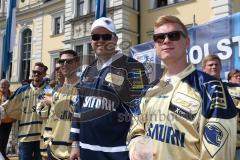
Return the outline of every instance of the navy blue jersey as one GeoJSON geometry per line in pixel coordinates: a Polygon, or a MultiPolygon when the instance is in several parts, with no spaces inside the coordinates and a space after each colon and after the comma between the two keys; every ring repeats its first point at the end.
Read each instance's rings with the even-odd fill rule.
{"type": "Polygon", "coordinates": [[[74,115],[75,119],[73,121],[71,131],[71,139],[74,141],[79,141],[80,147],[80,155],[83,160],[91,160],[95,159],[108,160],[129,160],[126,142],[126,138],[130,127],[131,119],[131,113],[135,111],[135,106],[139,105],[142,90],[147,82],[147,78],[145,74],[143,65],[135,60],[122,54],[110,64],[99,70],[97,67],[97,61],[93,62],[84,72],[81,79],[81,84],[79,87],[79,93],[81,97],[80,106],[76,108],[74,115]]]}

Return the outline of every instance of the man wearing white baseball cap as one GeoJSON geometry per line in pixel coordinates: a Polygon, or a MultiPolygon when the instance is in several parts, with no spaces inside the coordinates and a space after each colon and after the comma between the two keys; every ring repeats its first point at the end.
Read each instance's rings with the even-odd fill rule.
{"type": "Polygon", "coordinates": [[[91,160],[95,159],[108,160],[129,160],[126,142],[127,136],[130,126],[133,110],[137,108],[139,99],[140,99],[142,90],[148,82],[147,78],[145,74],[143,65],[135,60],[125,55],[120,51],[116,49],[118,38],[116,28],[113,22],[110,18],[102,17],[93,22],[91,29],[91,45],[97,57],[95,61],[86,68],[82,75],[79,90],[80,97],[81,97],[79,106],[75,108],[71,131],[72,149],[70,160],[76,159],[91,160]]]}

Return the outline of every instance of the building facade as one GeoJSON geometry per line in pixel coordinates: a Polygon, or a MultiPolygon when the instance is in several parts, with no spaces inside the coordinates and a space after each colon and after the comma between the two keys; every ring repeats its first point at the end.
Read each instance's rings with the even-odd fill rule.
{"type": "MultiPolygon", "coordinates": [[[[58,52],[64,49],[64,12],[65,0],[20,0],[17,1],[16,22],[16,27],[15,40],[10,70],[7,76],[12,83],[13,88],[17,87],[22,80],[31,78],[31,70],[35,62],[42,62],[49,67],[48,74],[49,76],[54,67],[54,63],[58,57],[58,52]]],[[[0,39],[2,43],[6,27],[5,23],[6,9],[8,4],[8,0],[1,0],[0,21],[0,39]]],[[[0,44],[1,54],[3,51],[3,43],[0,44]]]]}
{"type": "Polygon", "coordinates": [[[152,38],[154,21],[156,20],[158,16],[163,15],[173,15],[179,17],[187,27],[191,27],[194,25],[200,25],[208,22],[217,18],[221,18],[222,17],[227,16],[240,11],[240,4],[238,0],[147,0],[149,1],[143,0],[139,0],[141,1],[140,12],[140,31],[140,43],[148,41],[152,38]]]}
{"type": "MultiPolygon", "coordinates": [[[[91,40],[91,36],[90,29],[92,24],[95,19],[95,0],[66,0],[65,3],[65,41],[64,39],[65,48],[70,48],[76,50],[79,54],[81,58],[81,66],[82,66],[81,70],[95,58],[90,44],[91,40]]],[[[107,0],[107,17],[111,17],[116,25],[117,31],[117,35],[119,39],[119,43],[118,46],[126,52],[123,45],[130,46],[138,43],[139,32],[138,27],[138,17],[139,13],[137,8],[138,6],[138,0],[107,0]]]]}

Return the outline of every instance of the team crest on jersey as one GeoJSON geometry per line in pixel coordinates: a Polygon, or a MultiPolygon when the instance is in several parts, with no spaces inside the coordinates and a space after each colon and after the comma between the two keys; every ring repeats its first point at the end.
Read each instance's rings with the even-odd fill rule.
{"type": "Polygon", "coordinates": [[[212,80],[214,81],[210,81],[206,83],[204,83],[204,85],[206,88],[207,95],[211,102],[211,104],[210,108],[212,109],[216,108],[227,109],[226,96],[224,90],[223,85],[220,81],[216,80],[212,80]]]}
{"type": "Polygon", "coordinates": [[[73,96],[70,102],[71,105],[73,106],[77,106],[77,104],[78,104],[80,99],[79,96],[73,96]]]}
{"type": "Polygon", "coordinates": [[[229,134],[225,128],[219,123],[214,122],[210,122],[206,124],[204,128],[204,135],[203,142],[205,147],[211,156],[214,157],[217,152],[221,149],[227,139],[229,134]]]}
{"type": "Polygon", "coordinates": [[[71,102],[71,100],[69,99],[62,99],[64,100],[59,101],[52,112],[54,112],[54,115],[52,115],[56,118],[54,119],[58,119],[68,121],[72,119],[73,111],[73,109],[70,104],[71,102]]]}

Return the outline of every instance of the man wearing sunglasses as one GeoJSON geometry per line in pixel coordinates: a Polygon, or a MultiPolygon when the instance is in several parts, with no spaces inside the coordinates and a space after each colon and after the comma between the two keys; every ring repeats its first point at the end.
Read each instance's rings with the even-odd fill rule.
{"type": "Polygon", "coordinates": [[[96,56],[96,60],[86,68],[81,77],[79,90],[79,94],[81,97],[79,106],[75,110],[71,131],[72,146],[72,150],[70,159],[72,160],[80,158],[84,160],[92,160],[96,159],[107,160],[129,160],[126,143],[127,135],[130,125],[132,113],[136,111],[141,93],[141,92],[148,80],[145,74],[143,65],[132,58],[126,56],[120,51],[116,49],[118,39],[115,26],[110,18],[102,17],[93,22],[91,29],[91,44],[96,56]]]}
{"type": "Polygon", "coordinates": [[[51,160],[58,160],[69,159],[71,147],[71,144],[69,139],[70,133],[71,123],[73,112],[75,105],[79,102],[78,93],[76,86],[77,86],[80,78],[76,75],[79,65],[79,58],[76,52],[72,50],[66,50],[61,52],[60,53],[60,58],[58,62],[60,65],[60,70],[64,78],[64,83],[57,87],[54,93],[50,102],[47,102],[51,108],[49,117],[47,121],[43,137],[46,141],[47,146],[48,145],[47,149],[48,159],[51,160]]]}
{"type": "Polygon", "coordinates": [[[144,118],[140,117],[133,122],[133,128],[130,132],[131,141],[129,142],[130,156],[131,160],[139,160],[149,154],[155,160],[196,160],[219,160],[234,159],[236,143],[236,110],[230,96],[222,82],[202,72],[195,69],[193,65],[187,63],[186,55],[186,51],[189,46],[190,42],[186,28],[182,22],[176,17],[172,16],[160,16],[155,22],[153,39],[155,43],[156,53],[159,58],[164,62],[165,66],[164,72],[158,83],[154,86],[148,89],[140,104],[141,112],[144,118]],[[144,135],[149,137],[144,139],[151,142],[152,149],[138,149],[140,144],[145,143],[142,141],[144,135]]]}
{"type": "Polygon", "coordinates": [[[54,70],[51,76],[51,78],[50,83],[49,83],[51,87],[55,89],[56,88],[57,90],[58,86],[59,86],[63,84],[64,82],[64,77],[60,68],[61,65],[57,62],[54,70]]]}
{"type": "Polygon", "coordinates": [[[43,100],[44,94],[45,89],[47,89],[51,87],[45,83],[44,78],[46,76],[46,72],[48,68],[41,62],[35,63],[32,71],[32,75],[33,81],[29,84],[23,86],[17,89],[12,97],[2,105],[4,109],[6,115],[15,119],[19,120],[18,141],[19,139],[19,160],[41,160],[40,151],[41,130],[42,124],[42,120],[36,112],[36,107],[38,102],[43,100]]]}

